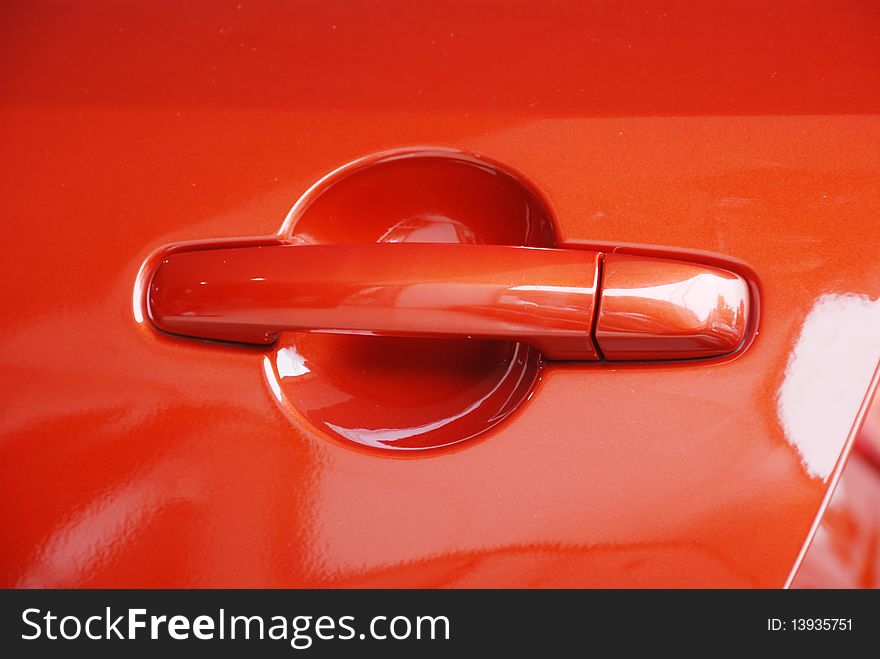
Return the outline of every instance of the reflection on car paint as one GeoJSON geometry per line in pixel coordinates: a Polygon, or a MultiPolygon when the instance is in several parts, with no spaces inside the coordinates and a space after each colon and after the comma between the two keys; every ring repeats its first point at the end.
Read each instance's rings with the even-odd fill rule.
{"type": "Polygon", "coordinates": [[[820,297],[805,318],[798,337],[789,356],[777,398],[779,420],[789,443],[797,449],[805,469],[810,476],[827,481],[837,463],[880,359],[880,300],[872,300],[865,295],[829,294],[820,297]]]}

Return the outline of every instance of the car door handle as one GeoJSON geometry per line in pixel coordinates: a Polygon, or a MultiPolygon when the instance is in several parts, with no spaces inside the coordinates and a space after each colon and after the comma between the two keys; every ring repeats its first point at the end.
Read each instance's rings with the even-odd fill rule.
{"type": "Polygon", "coordinates": [[[271,245],[196,249],[169,253],[158,263],[146,289],[148,317],[158,329],[177,335],[258,344],[272,344],[283,330],[416,337],[506,339],[532,344],[550,359],[577,360],[676,359],[724,355],[733,351],[744,341],[748,308],[748,287],[739,275],[717,268],[671,260],[617,255],[585,250],[463,244],[378,243],[372,244],[271,245]]]}

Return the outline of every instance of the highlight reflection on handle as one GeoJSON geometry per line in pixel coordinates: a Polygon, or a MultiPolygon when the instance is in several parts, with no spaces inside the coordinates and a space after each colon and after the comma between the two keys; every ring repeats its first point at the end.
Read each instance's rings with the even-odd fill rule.
{"type": "Polygon", "coordinates": [[[609,360],[667,360],[719,356],[734,352],[745,340],[749,307],[748,286],[742,277],[727,270],[681,261],[614,254],[604,255],[600,305],[595,330],[596,341],[604,357],[609,360]]]}
{"type": "Polygon", "coordinates": [[[377,244],[289,245],[225,248],[175,252],[165,257],[155,270],[146,292],[149,317],[160,330],[188,336],[260,344],[271,344],[284,330],[406,336],[508,339],[530,343],[551,359],[598,360],[591,334],[598,273],[598,252],[488,245],[381,243],[377,244]]]}

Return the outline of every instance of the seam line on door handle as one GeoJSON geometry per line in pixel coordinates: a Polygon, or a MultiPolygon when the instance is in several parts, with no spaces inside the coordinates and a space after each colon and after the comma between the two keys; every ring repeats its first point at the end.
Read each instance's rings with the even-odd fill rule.
{"type": "Polygon", "coordinates": [[[596,336],[596,330],[600,312],[601,292],[601,288],[604,266],[604,258],[605,254],[598,251],[597,256],[596,270],[597,274],[597,291],[596,300],[594,301],[593,314],[590,327],[591,339],[599,360],[604,362],[605,358],[596,336]]]}

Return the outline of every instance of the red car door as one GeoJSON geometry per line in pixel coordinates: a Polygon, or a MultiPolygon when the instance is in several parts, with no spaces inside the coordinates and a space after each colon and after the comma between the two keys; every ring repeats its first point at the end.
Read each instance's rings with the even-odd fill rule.
{"type": "MultiPolygon", "coordinates": [[[[236,2],[219,3],[7,3],[1,11],[0,128],[3,273],[0,519],[2,585],[70,587],[784,586],[790,578],[844,461],[876,379],[880,347],[880,176],[879,7],[871,3],[586,3],[236,2]],[[207,247],[311,249],[308,267],[277,266],[300,283],[298,305],[315,313],[341,305],[367,314],[340,335],[258,326],[272,344],[252,345],[163,333],[150,319],[150,276],[175,250],[207,247]],[[614,265],[630,259],[662,260],[660,280],[621,279],[614,290],[661,306],[624,307],[610,334],[667,339],[666,311],[703,313],[705,273],[730,272],[743,280],[749,321],[731,349],[698,354],[645,352],[577,360],[530,341],[522,327],[544,324],[553,286],[560,314],[603,282],[605,297],[580,318],[601,323],[614,265]],[[517,260],[522,248],[560,250],[594,264],[582,286],[517,260]],[[483,308],[494,329],[432,337],[432,328],[483,308]],[[372,336],[393,309],[418,308],[402,335],[372,336]],[[365,284],[352,291],[343,245],[359,245],[365,284]],[[393,268],[411,268],[413,287],[385,287],[393,268]],[[508,274],[489,298],[488,265],[508,274]],[[334,280],[335,301],[314,291],[334,280]],[[429,271],[445,287],[425,288],[429,271]]],[[[238,299],[238,322],[255,328],[256,306],[267,305],[261,255],[246,280],[227,281],[214,303],[238,299]]],[[[205,279],[194,276],[175,296],[200,294],[226,273],[220,258],[205,279]]]]}

